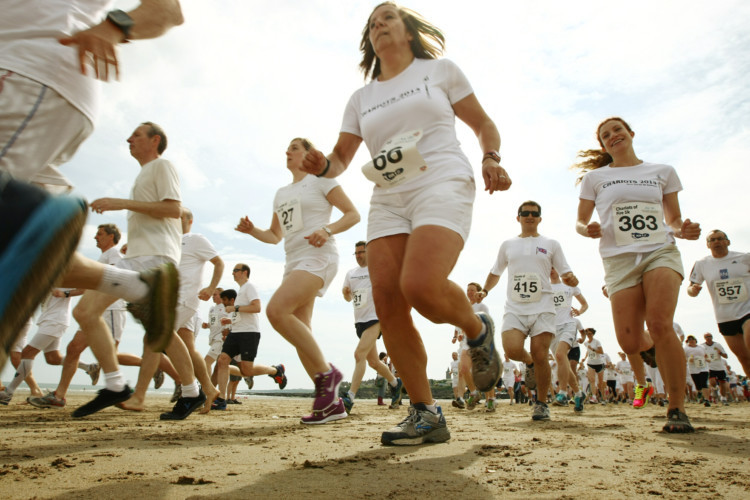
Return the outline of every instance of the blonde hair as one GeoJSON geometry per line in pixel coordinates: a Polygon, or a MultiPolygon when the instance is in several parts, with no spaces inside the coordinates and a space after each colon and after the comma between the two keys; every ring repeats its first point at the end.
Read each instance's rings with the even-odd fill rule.
{"type": "Polygon", "coordinates": [[[382,6],[387,5],[393,6],[398,12],[408,31],[412,36],[410,47],[415,58],[424,59],[436,59],[443,54],[445,47],[445,37],[439,29],[425,20],[418,12],[402,7],[391,1],[386,1],[376,6],[371,13],[363,30],[360,47],[363,57],[359,65],[366,81],[368,78],[375,79],[381,74],[380,63],[369,38],[371,18],[373,13],[382,6]]]}
{"type": "Polygon", "coordinates": [[[606,123],[613,120],[621,122],[629,132],[633,132],[630,126],[626,121],[619,117],[611,117],[602,121],[597,127],[596,138],[601,148],[599,149],[592,149],[582,150],[578,152],[577,157],[582,159],[570,166],[571,170],[579,170],[580,174],[576,180],[576,186],[580,183],[587,172],[610,164],[613,160],[610,154],[604,151],[604,145],[599,134],[601,127],[606,123]]]}

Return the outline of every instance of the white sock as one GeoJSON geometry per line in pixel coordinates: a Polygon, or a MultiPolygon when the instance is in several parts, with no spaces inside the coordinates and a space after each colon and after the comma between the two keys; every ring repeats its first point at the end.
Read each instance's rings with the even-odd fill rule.
{"type": "Polygon", "coordinates": [[[143,299],[147,295],[149,288],[140,278],[139,272],[116,268],[115,266],[105,266],[101,282],[96,290],[111,295],[133,302],[143,299]]]}
{"type": "MultiPolygon", "coordinates": [[[[116,371],[108,373],[104,373],[105,387],[108,390],[115,392],[122,392],[125,388],[125,378],[120,370],[116,370],[116,371]]],[[[112,267],[111,265],[106,267],[112,267]]]]}
{"type": "Polygon", "coordinates": [[[82,362],[78,362],[78,368],[79,368],[87,372],[90,370],[90,365],[82,362]]]}
{"type": "Polygon", "coordinates": [[[199,388],[198,384],[195,379],[191,384],[186,385],[182,384],[182,396],[188,398],[197,397],[199,394],[199,388]]]}
{"type": "Polygon", "coordinates": [[[431,413],[437,414],[437,406],[434,401],[433,404],[427,405],[426,403],[425,406],[431,413]]]}
{"type": "Polygon", "coordinates": [[[33,364],[33,359],[22,359],[20,362],[14,377],[6,389],[6,393],[12,395],[18,387],[31,372],[33,364]]]}
{"type": "Polygon", "coordinates": [[[391,387],[397,387],[398,383],[397,384],[397,379],[394,378],[393,381],[389,382],[388,382],[391,387]]]}
{"type": "Polygon", "coordinates": [[[350,390],[347,393],[349,397],[352,401],[354,401],[356,396],[355,393],[350,390]]]}

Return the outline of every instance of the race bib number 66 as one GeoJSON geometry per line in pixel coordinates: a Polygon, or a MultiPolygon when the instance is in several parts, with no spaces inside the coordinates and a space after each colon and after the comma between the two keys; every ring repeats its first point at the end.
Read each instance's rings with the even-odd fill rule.
{"type": "Polygon", "coordinates": [[[422,137],[422,130],[412,130],[395,136],[387,140],[378,153],[373,159],[362,167],[363,174],[379,187],[393,187],[421,175],[428,168],[416,145],[422,137]]]}

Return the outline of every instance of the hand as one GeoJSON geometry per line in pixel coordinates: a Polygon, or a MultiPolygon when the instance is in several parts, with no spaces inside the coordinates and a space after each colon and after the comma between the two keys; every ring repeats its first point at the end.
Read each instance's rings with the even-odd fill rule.
{"type": "Polygon", "coordinates": [[[578,280],[572,272],[568,272],[560,276],[562,282],[567,285],[573,287],[577,286],[579,282],[578,280]]]}
{"type": "Polygon", "coordinates": [[[512,183],[511,179],[505,170],[496,162],[490,158],[486,158],[482,164],[482,174],[485,185],[485,191],[489,191],[490,195],[496,191],[505,191],[509,189],[512,183]]]}
{"type": "Polygon", "coordinates": [[[221,324],[224,325],[228,325],[232,322],[230,318],[222,318],[220,321],[221,324]]]}
{"type": "Polygon", "coordinates": [[[599,222],[590,222],[586,227],[586,232],[585,236],[596,239],[602,237],[601,226],[599,222]]]}
{"type": "Polygon", "coordinates": [[[310,235],[305,237],[308,241],[309,244],[315,247],[322,247],[328,240],[328,233],[322,229],[318,229],[310,235]]]}
{"type": "Polygon", "coordinates": [[[83,75],[87,75],[86,64],[92,64],[97,79],[108,81],[110,73],[110,66],[114,69],[115,79],[119,79],[119,70],[116,47],[123,39],[123,32],[110,22],[106,20],[100,24],[67,37],[59,38],[59,43],[68,46],[76,45],[78,50],[78,58],[80,70],[83,75]]]}
{"type": "Polygon", "coordinates": [[[114,211],[127,209],[127,200],[116,198],[101,198],[93,201],[90,205],[92,211],[101,214],[107,211],[114,211]]]}
{"type": "Polygon", "coordinates": [[[580,339],[577,339],[577,341],[579,344],[583,344],[584,340],[582,338],[578,338],[580,339]]]}
{"type": "Polygon", "coordinates": [[[214,291],[215,290],[208,287],[206,287],[199,292],[198,296],[200,300],[205,301],[209,300],[213,295],[214,291]]]}
{"type": "Polygon", "coordinates": [[[121,252],[124,256],[127,252],[128,247],[127,243],[125,244],[123,244],[120,249],[120,254],[121,252]]]}
{"type": "Polygon", "coordinates": [[[700,224],[692,222],[690,219],[685,219],[680,229],[678,237],[689,240],[695,240],[700,237],[701,231],[700,224]]]}
{"type": "Polygon", "coordinates": [[[687,291],[688,295],[692,297],[696,297],[700,292],[702,290],[702,286],[694,283],[692,283],[688,286],[687,291]]]}
{"type": "Polygon", "coordinates": [[[247,234],[251,234],[252,230],[254,229],[254,225],[247,216],[245,216],[239,220],[238,224],[235,228],[236,231],[247,234]]]}
{"type": "Polygon", "coordinates": [[[51,293],[51,295],[55,297],[60,298],[64,297],[64,292],[63,292],[59,289],[54,289],[51,293]]]}
{"type": "Polygon", "coordinates": [[[201,326],[202,326],[203,329],[207,329],[211,327],[210,326],[207,322],[203,322],[201,326]]]}
{"type": "Polygon", "coordinates": [[[574,317],[576,317],[580,315],[581,314],[579,310],[575,308],[571,307],[571,315],[574,317]]]}
{"type": "Polygon", "coordinates": [[[303,159],[302,166],[303,171],[317,176],[322,173],[326,166],[327,160],[325,156],[319,151],[313,148],[307,151],[303,159]]]}

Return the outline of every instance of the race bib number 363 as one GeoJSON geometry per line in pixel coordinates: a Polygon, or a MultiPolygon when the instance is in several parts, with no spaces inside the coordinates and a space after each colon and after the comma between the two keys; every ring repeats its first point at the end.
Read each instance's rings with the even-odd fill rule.
{"type": "Polygon", "coordinates": [[[661,205],[656,203],[628,202],[629,203],[613,204],[612,213],[616,245],[621,246],[635,244],[645,244],[664,243],[666,239],[666,233],[663,227],[663,218],[661,205]]]}
{"type": "Polygon", "coordinates": [[[379,187],[393,187],[421,175],[428,168],[416,145],[422,137],[422,130],[412,130],[395,136],[386,141],[376,156],[362,167],[363,174],[379,187]]]}

